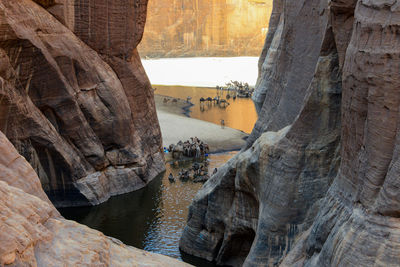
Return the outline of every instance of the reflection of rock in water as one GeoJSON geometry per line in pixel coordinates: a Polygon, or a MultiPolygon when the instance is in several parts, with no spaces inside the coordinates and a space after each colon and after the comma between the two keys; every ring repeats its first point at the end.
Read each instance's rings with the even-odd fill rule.
{"type": "Polygon", "coordinates": [[[66,208],[60,210],[64,217],[71,219],[103,232],[104,234],[118,239],[125,243],[139,248],[143,248],[143,241],[150,228],[149,222],[155,221],[157,217],[161,216],[159,207],[162,197],[162,192],[161,188],[162,182],[162,175],[153,181],[145,188],[136,192],[112,198],[108,201],[98,206],[78,208],[66,208]]]}
{"type": "MultiPolygon", "coordinates": [[[[95,207],[86,207],[61,209],[61,213],[68,219],[71,219],[101,231],[109,236],[117,238],[128,244],[153,252],[177,258],[181,257],[178,246],[178,242],[188,215],[187,208],[202,185],[201,183],[195,183],[190,180],[183,181],[176,179],[175,183],[171,183],[168,179],[170,172],[176,177],[182,168],[189,169],[192,165],[193,161],[181,161],[175,166],[169,163],[166,164],[166,171],[162,177],[158,177],[145,188],[141,190],[128,194],[112,198],[107,202],[95,207]]],[[[238,152],[228,152],[230,153],[214,154],[210,155],[209,171],[220,166],[238,152]]],[[[189,258],[189,261],[196,266],[213,266],[211,265],[203,265],[194,258],[189,258]]]]}

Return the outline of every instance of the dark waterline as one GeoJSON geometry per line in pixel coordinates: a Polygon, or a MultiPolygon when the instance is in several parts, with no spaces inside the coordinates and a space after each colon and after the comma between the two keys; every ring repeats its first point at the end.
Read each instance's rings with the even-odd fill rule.
{"type": "MultiPolygon", "coordinates": [[[[170,164],[166,164],[167,171],[155,179],[146,187],[135,192],[112,198],[105,203],[94,207],[66,208],[58,210],[65,218],[76,221],[98,230],[109,236],[116,238],[122,241],[126,244],[152,252],[170,256],[179,259],[183,259],[196,266],[214,266],[210,263],[187,255],[182,256],[179,250],[179,239],[185,225],[189,206],[202,184],[189,181],[185,182],[178,180],[174,183],[170,183],[167,177],[171,171],[176,177],[180,169],[191,166],[190,162],[182,162],[178,168],[170,164]]],[[[228,152],[226,153],[213,154],[209,156],[210,163],[209,170],[211,171],[216,167],[218,168],[238,152],[228,152]]]]}

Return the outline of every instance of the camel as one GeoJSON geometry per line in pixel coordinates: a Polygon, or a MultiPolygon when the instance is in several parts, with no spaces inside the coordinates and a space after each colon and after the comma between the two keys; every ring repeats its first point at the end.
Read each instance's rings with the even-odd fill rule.
{"type": "Polygon", "coordinates": [[[174,159],[176,158],[181,159],[184,153],[184,149],[183,145],[178,143],[178,144],[174,146],[173,144],[172,147],[172,156],[174,159]],[[175,155],[178,154],[178,156],[175,155]]]}
{"type": "Polygon", "coordinates": [[[228,103],[227,100],[223,99],[219,101],[219,107],[221,108],[225,108],[230,105],[229,101],[228,103]]]}
{"type": "Polygon", "coordinates": [[[171,183],[176,181],[175,180],[175,179],[172,173],[170,173],[168,177],[168,178],[171,183]]]}
{"type": "Polygon", "coordinates": [[[218,169],[216,167],[213,171],[213,175],[217,173],[218,169]]]}
{"type": "Polygon", "coordinates": [[[213,97],[215,98],[211,101],[214,101],[214,103],[219,104],[219,100],[220,102],[219,97],[218,95],[217,97],[213,97]]]}

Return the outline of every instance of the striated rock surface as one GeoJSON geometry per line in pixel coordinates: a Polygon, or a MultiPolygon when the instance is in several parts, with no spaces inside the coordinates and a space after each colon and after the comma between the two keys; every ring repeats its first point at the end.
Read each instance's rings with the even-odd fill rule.
{"type": "Polygon", "coordinates": [[[295,265],[312,266],[398,266],[400,262],[400,209],[399,130],[400,84],[398,70],[400,66],[399,22],[400,18],[400,1],[382,1],[358,0],[354,15],[354,28],[344,61],[343,76],[343,95],[342,160],[339,172],[325,199],[319,212],[309,232],[302,236],[295,249],[285,259],[282,265],[291,266],[295,265]]]}
{"type": "Polygon", "coordinates": [[[107,200],[110,196],[129,192],[143,187],[164,169],[161,147],[161,134],[156,115],[152,89],[140,62],[136,49],[143,32],[147,1],[119,1],[106,4],[107,1],[36,1],[48,10],[29,0],[16,1],[2,0],[0,6],[0,128],[32,166],[40,178],[44,190],[56,206],[67,206],[97,204],[107,200]]]}
{"type": "Polygon", "coordinates": [[[269,49],[263,63],[255,97],[261,105],[259,111],[260,116],[246,148],[217,172],[197,195],[191,207],[187,225],[184,231],[180,246],[185,252],[211,260],[215,260],[222,265],[241,266],[276,265],[292,246],[298,234],[305,230],[310,226],[322,199],[336,175],[339,164],[341,91],[342,87],[338,53],[333,36],[333,31],[329,21],[328,4],[317,0],[311,1],[286,2],[285,9],[278,0],[273,13],[276,17],[284,8],[292,17],[282,13],[271,21],[271,28],[276,29],[269,33],[265,49],[269,49]],[[301,7],[305,5],[315,9],[311,12],[301,7]],[[326,12],[324,16],[319,15],[326,12]]]}
{"type": "Polygon", "coordinates": [[[101,233],[79,224],[62,218],[46,196],[41,187],[39,179],[32,168],[23,157],[19,155],[7,138],[0,131],[0,266],[116,266],[189,266],[183,263],[167,257],[146,252],[125,245],[115,239],[105,236],[101,233]]]}
{"type": "Polygon", "coordinates": [[[346,1],[287,1],[275,0],[270,25],[270,29],[260,61],[260,72],[254,97],[259,119],[245,148],[224,166],[204,186],[191,205],[187,224],[180,243],[181,249],[190,254],[215,261],[220,265],[242,266],[397,266],[400,262],[400,201],[398,159],[399,74],[398,30],[400,14],[399,3],[395,1],[362,0],[346,1]]]}
{"type": "Polygon", "coordinates": [[[194,56],[259,56],[268,28],[268,20],[272,7],[272,0],[158,0],[151,0],[148,7],[148,17],[143,40],[139,46],[140,56],[145,57],[171,57],[194,56]]]}

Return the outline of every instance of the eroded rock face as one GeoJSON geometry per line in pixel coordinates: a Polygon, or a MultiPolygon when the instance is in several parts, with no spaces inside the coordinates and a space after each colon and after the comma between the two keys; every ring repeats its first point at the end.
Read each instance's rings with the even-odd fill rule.
{"type": "Polygon", "coordinates": [[[56,206],[99,204],[111,196],[129,192],[143,187],[164,169],[161,147],[161,135],[156,115],[152,89],[135,49],[140,40],[144,26],[146,1],[131,3],[121,1],[108,5],[99,1],[59,1],[49,9],[54,16],[30,0],[16,1],[1,0],[0,5],[0,81],[2,85],[0,91],[0,127],[22,155],[28,160],[40,177],[44,190],[56,206]],[[91,13],[93,17],[88,18],[89,9],[94,9],[102,14],[91,13]],[[110,11],[114,16],[101,16],[110,11]],[[105,22],[109,27],[103,27],[105,22]],[[60,21],[70,28],[63,26],[60,21]]]}
{"type": "Polygon", "coordinates": [[[246,147],[205,184],[191,205],[188,222],[179,245],[185,252],[232,266],[390,266],[399,265],[400,245],[400,212],[398,156],[398,111],[400,104],[398,79],[399,57],[398,31],[399,3],[392,1],[363,0],[355,1],[277,1],[274,4],[269,33],[260,61],[260,73],[254,98],[259,114],[259,119],[246,147]]]}
{"type": "Polygon", "coordinates": [[[146,252],[125,245],[115,239],[105,236],[101,233],[79,224],[62,218],[48,199],[41,187],[39,179],[35,172],[25,159],[19,154],[5,136],[0,131],[0,260],[0,266],[128,266],[189,266],[183,263],[167,257],[146,252]]]}
{"type": "Polygon", "coordinates": [[[346,55],[343,72],[343,94],[342,161],[338,175],[330,189],[316,218],[309,232],[302,237],[296,248],[284,261],[285,265],[299,264],[309,266],[397,266],[400,261],[400,223],[399,132],[398,126],[400,101],[399,86],[399,74],[397,70],[400,66],[398,33],[400,13],[399,1],[375,1],[359,0],[354,13],[355,20],[353,33],[346,55]]]}
{"type": "Polygon", "coordinates": [[[142,57],[171,57],[194,56],[259,56],[267,31],[268,20],[272,7],[272,0],[172,0],[149,0],[148,15],[143,41],[139,46],[139,50],[142,57]]]}
{"type": "Polygon", "coordinates": [[[248,147],[221,169],[204,187],[196,197],[191,207],[187,226],[184,231],[180,246],[186,252],[223,264],[238,266],[276,265],[292,246],[297,235],[309,227],[325,194],[336,175],[339,164],[340,130],[341,78],[338,53],[335,43],[326,4],[319,1],[288,3],[284,8],[280,2],[276,2],[271,28],[276,29],[267,38],[266,49],[270,49],[264,59],[255,97],[261,105],[259,111],[260,117],[251,137],[254,141],[248,140],[248,147]],[[298,8],[304,5],[310,5],[312,12],[298,8]],[[293,16],[292,18],[282,13],[277,17],[283,8],[293,16]],[[270,131],[281,127],[285,126],[277,132],[270,131]],[[297,59],[305,54],[307,58],[297,59]],[[294,51],[287,54],[283,51],[294,51]],[[299,35],[293,33],[300,30],[299,35]],[[305,26],[314,23],[312,27],[305,26]],[[284,86],[291,83],[291,87],[284,86]],[[324,16],[319,15],[326,12],[324,16]]]}

